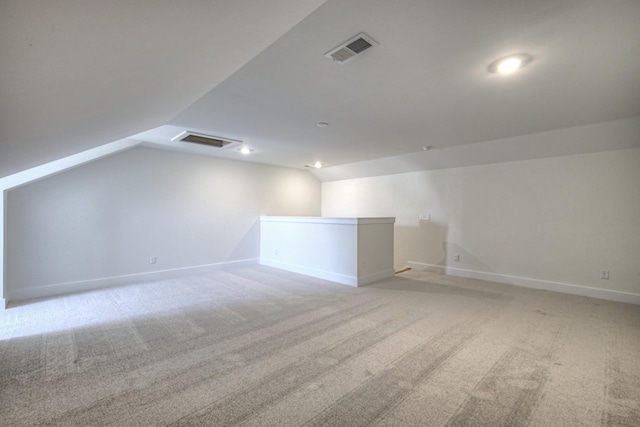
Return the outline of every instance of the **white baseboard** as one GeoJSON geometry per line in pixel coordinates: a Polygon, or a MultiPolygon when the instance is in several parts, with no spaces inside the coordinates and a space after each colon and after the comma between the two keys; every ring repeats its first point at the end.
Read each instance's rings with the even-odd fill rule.
{"type": "Polygon", "coordinates": [[[479,271],[448,267],[417,262],[409,261],[408,264],[412,269],[430,271],[448,275],[482,280],[524,287],[551,291],[594,298],[640,305],[640,294],[629,293],[611,290],[599,289],[577,285],[526,278],[479,271]]]}
{"type": "Polygon", "coordinates": [[[330,272],[299,265],[285,263],[280,261],[262,258],[258,261],[262,265],[280,269],[318,278],[335,282],[351,286],[358,286],[358,281],[357,277],[330,272]]]}
{"type": "Polygon", "coordinates": [[[385,278],[391,277],[395,274],[393,269],[386,270],[369,275],[359,277],[347,275],[321,270],[299,265],[285,263],[280,261],[269,259],[260,259],[260,264],[271,267],[293,272],[309,276],[331,281],[355,287],[372,283],[385,278]]]}
{"type": "Polygon", "coordinates": [[[245,265],[257,264],[258,258],[248,259],[188,267],[135,274],[79,281],[54,284],[35,287],[9,290],[7,301],[31,299],[91,290],[102,288],[126,285],[136,283],[140,283],[164,280],[191,275],[198,275],[221,269],[228,267],[239,267],[245,265]]]}
{"type": "Polygon", "coordinates": [[[0,298],[0,309],[6,309],[8,301],[9,300],[3,299],[5,298],[0,298]]]}

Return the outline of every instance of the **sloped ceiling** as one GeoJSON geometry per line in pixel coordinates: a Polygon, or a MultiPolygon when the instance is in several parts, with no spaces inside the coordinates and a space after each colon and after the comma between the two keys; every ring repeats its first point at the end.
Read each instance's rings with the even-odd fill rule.
{"type": "MultiPolygon", "coordinates": [[[[420,156],[425,145],[434,147],[429,153],[473,144],[640,116],[640,41],[640,0],[540,0],[524,1],[502,0],[415,0],[330,0],[230,77],[169,122],[169,126],[140,137],[144,140],[160,143],[184,128],[244,141],[255,151],[245,159],[297,168],[319,160],[330,167],[414,153],[420,156]],[[324,53],[362,31],[380,43],[342,65],[325,58],[324,53]],[[500,57],[523,52],[533,55],[533,62],[514,75],[502,76],[488,72],[489,64],[500,57]],[[317,128],[317,122],[329,122],[329,127],[317,128]]],[[[221,151],[218,155],[242,157],[237,153],[221,151]]],[[[601,150],[614,148],[605,144],[615,141],[604,140],[601,150]]]]}
{"type": "MultiPolygon", "coordinates": [[[[490,145],[496,150],[515,152],[520,136],[640,116],[640,2],[636,0],[546,0],[524,1],[433,0],[223,1],[111,1],[107,2],[10,0],[1,3],[0,41],[2,48],[0,172],[4,174],[128,136],[155,146],[297,168],[318,160],[332,167],[418,153],[427,145],[436,150],[456,150],[489,141],[513,141],[490,145]],[[242,141],[254,151],[245,157],[236,150],[207,149],[169,141],[184,129],[242,141]],[[335,64],[323,54],[363,30],[379,43],[344,65],[335,64]],[[519,73],[506,77],[488,73],[488,64],[502,56],[523,52],[533,55],[533,62],[519,73]],[[317,128],[317,122],[329,122],[329,127],[317,128]]],[[[538,144],[529,144],[529,156],[536,157],[538,144]]]]}
{"type": "Polygon", "coordinates": [[[165,124],[275,41],[321,4],[324,0],[218,0],[214,1],[132,0],[87,1],[82,0],[3,0],[0,4],[0,177],[126,137],[165,124]]]}

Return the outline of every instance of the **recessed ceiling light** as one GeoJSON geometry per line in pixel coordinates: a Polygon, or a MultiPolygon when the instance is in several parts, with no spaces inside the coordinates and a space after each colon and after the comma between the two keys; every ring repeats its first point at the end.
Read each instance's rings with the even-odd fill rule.
{"type": "Polygon", "coordinates": [[[327,127],[330,125],[326,122],[320,122],[316,124],[318,125],[317,126],[321,128],[327,127]]]}
{"type": "Polygon", "coordinates": [[[316,168],[318,169],[323,167],[325,166],[327,166],[319,161],[316,162],[312,164],[308,164],[304,165],[304,167],[309,168],[316,168]]]}
{"type": "Polygon", "coordinates": [[[423,150],[424,151],[428,151],[432,149],[434,147],[430,146],[426,146],[422,148],[423,150]]]}
{"type": "Polygon", "coordinates": [[[492,63],[489,67],[490,72],[499,74],[504,75],[508,75],[513,73],[527,65],[532,61],[533,57],[528,54],[518,54],[514,55],[511,55],[500,59],[492,63]]]}
{"type": "Polygon", "coordinates": [[[251,153],[253,151],[249,148],[247,147],[243,147],[239,149],[240,153],[244,154],[242,155],[247,155],[251,153]]]}

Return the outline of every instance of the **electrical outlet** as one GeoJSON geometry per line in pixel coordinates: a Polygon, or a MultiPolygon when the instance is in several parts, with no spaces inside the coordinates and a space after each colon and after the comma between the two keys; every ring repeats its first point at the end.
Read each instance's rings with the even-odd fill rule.
{"type": "Polygon", "coordinates": [[[609,270],[600,270],[600,279],[608,280],[609,278],[609,270]]]}
{"type": "Polygon", "coordinates": [[[453,256],[453,260],[457,262],[461,259],[460,258],[459,254],[454,254],[453,256]]]}
{"type": "Polygon", "coordinates": [[[430,214],[422,214],[419,216],[419,220],[424,221],[430,221],[430,214]]]}
{"type": "Polygon", "coordinates": [[[149,263],[152,264],[156,264],[157,260],[158,259],[154,256],[153,256],[149,258],[149,263]]]}

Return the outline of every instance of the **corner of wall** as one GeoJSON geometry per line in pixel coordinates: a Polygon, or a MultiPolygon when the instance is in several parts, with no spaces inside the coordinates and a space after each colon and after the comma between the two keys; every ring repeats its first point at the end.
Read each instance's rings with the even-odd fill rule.
{"type": "Polygon", "coordinates": [[[5,252],[6,240],[6,232],[5,234],[6,226],[6,207],[7,191],[0,189],[1,194],[0,195],[0,304],[3,310],[5,309],[8,302],[6,298],[6,283],[5,260],[6,256],[5,252]]]}

